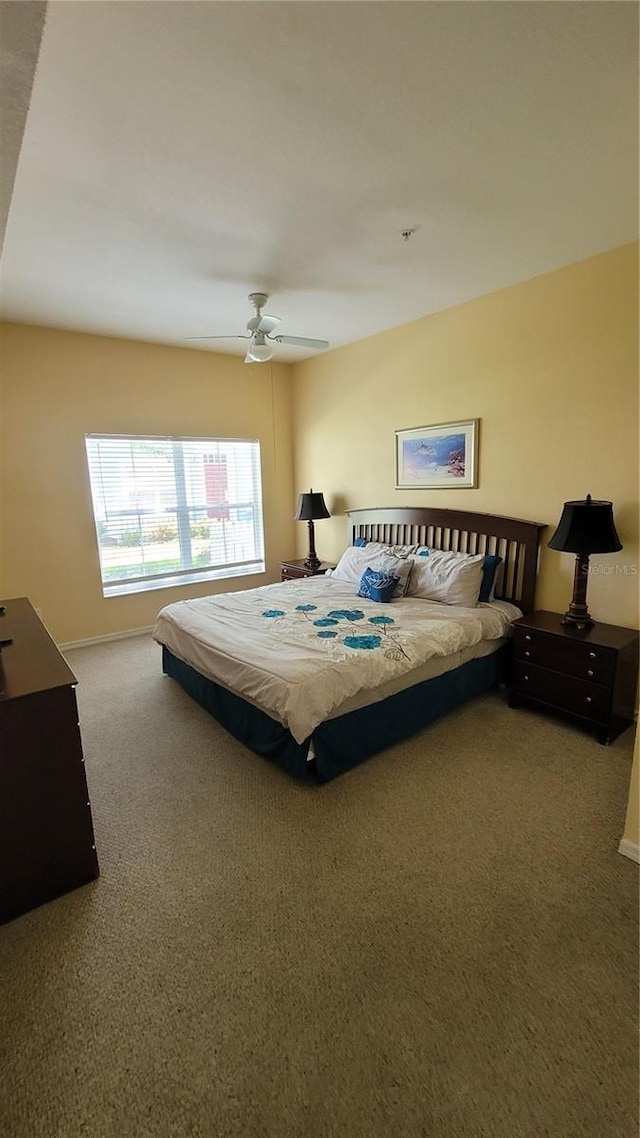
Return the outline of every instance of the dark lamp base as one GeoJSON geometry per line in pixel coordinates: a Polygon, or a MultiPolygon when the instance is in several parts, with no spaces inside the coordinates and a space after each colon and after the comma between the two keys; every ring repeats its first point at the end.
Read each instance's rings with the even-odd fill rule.
{"type": "Polygon", "coordinates": [[[577,554],[575,563],[573,589],[573,594],[569,608],[565,613],[561,621],[562,624],[578,630],[585,630],[591,628],[594,624],[587,607],[587,584],[589,568],[589,556],[585,554],[577,554]]]}
{"type": "Polygon", "coordinates": [[[577,630],[585,630],[592,627],[595,623],[588,613],[584,615],[577,615],[573,614],[568,610],[561,619],[561,624],[571,627],[577,630]]]}
{"type": "Polygon", "coordinates": [[[311,569],[317,569],[321,564],[320,560],[316,557],[313,558],[309,557],[304,562],[305,567],[311,569]]]}

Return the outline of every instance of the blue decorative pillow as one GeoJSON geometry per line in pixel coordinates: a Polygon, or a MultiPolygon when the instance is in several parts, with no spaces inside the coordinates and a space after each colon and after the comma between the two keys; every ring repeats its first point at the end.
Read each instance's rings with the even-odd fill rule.
{"type": "Polygon", "coordinates": [[[358,537],[354,540],[353,545],[357,547],[365,547],[368,543],[368,539],[362,537],[358,537]]]}
{"type": "Polygon", "coordinates": [[[483,563],[483,568],[481,585],[478,600],[479,602],[487,602],[491,600],[497,571],[499,565],[503,559],[497,555],[485,555],[483,563]]]}
{"type": "Polygon", "coordinates": [[[391,601],[395,590],[401,578],[394,574],[377,571],[368,567],[362,575],[358,592],[358,596],[367,598],[375,602],[386,603],[391,601]]]}

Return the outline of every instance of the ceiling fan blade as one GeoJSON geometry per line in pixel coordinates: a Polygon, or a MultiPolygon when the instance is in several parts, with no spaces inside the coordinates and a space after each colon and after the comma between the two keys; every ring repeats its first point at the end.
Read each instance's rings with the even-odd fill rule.
{"type": "Polygon", "coordinates": [[[283,344],[287,344],[311,348],[319,350],[324,349],[329,347],[329,342],[325,340],[285,335],[278,335],[272,338],[277,342],[283,344]]]}
{"type": "Polygon", "coordinates": [[[209,336],[187,337],[185,341],[202,341],[206,340],[229,339],[250,339],[253,337],[246,335],[230,335],[226,336],[209,336]]]}
{"type": "Polygon", "coordinates": [[[266,314],[261,316],[255,331],[261,332],[267,334],[271,333],[281,322],[281,318],[271,315],[266,314]]]}

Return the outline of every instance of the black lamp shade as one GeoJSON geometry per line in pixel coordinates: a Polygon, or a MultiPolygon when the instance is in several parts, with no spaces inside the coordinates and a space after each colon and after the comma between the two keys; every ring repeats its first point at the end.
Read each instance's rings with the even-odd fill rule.
{"type": "Polygon", "coordinates": [[[307,521],[327,518],[331,516],[324,502],[323,494],[312,490],[308,493],[299,494],[298,504],[296,512],[293,520],[300,521],[307,521]]]}
{"type": "Polygon", "coordinates": [[[593,501],[589,494],[585,501],[571,501],[564,503],[563,511],[556,530],[548,544],[553,550],[585,555],[614,552],[623,549],[615,528],[612,503],[607,501],[593,501]]]}

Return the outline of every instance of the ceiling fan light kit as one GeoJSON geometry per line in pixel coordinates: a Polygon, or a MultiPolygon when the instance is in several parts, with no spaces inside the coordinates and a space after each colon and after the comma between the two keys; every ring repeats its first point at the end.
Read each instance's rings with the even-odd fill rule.
{"type": "Polygon", "coordinates": [[[245,362],[266,362],[272,358],[274,353],[274,349],[271,345],[267,343],[264,333],[258,332],[254,334],[251,345],[248,349],[245,362]]]}
{"type": "Polygon", "coordinates": [[[286,344],[318,350],[329,348],[329,342],[325,340],[277,334],[272,334],[281,321],[279,317],[262,313],[262,309],[268,300],[267,294],[255,292],[249,294],[248,298],[257,313],[246,324],[247,331],[245,335],[189,337],[188,341],[207,341],[219,339],[245,339],[250,341],[244,363],[257,363],[266,362],[274,356],[273,344],[286,344]]]}

